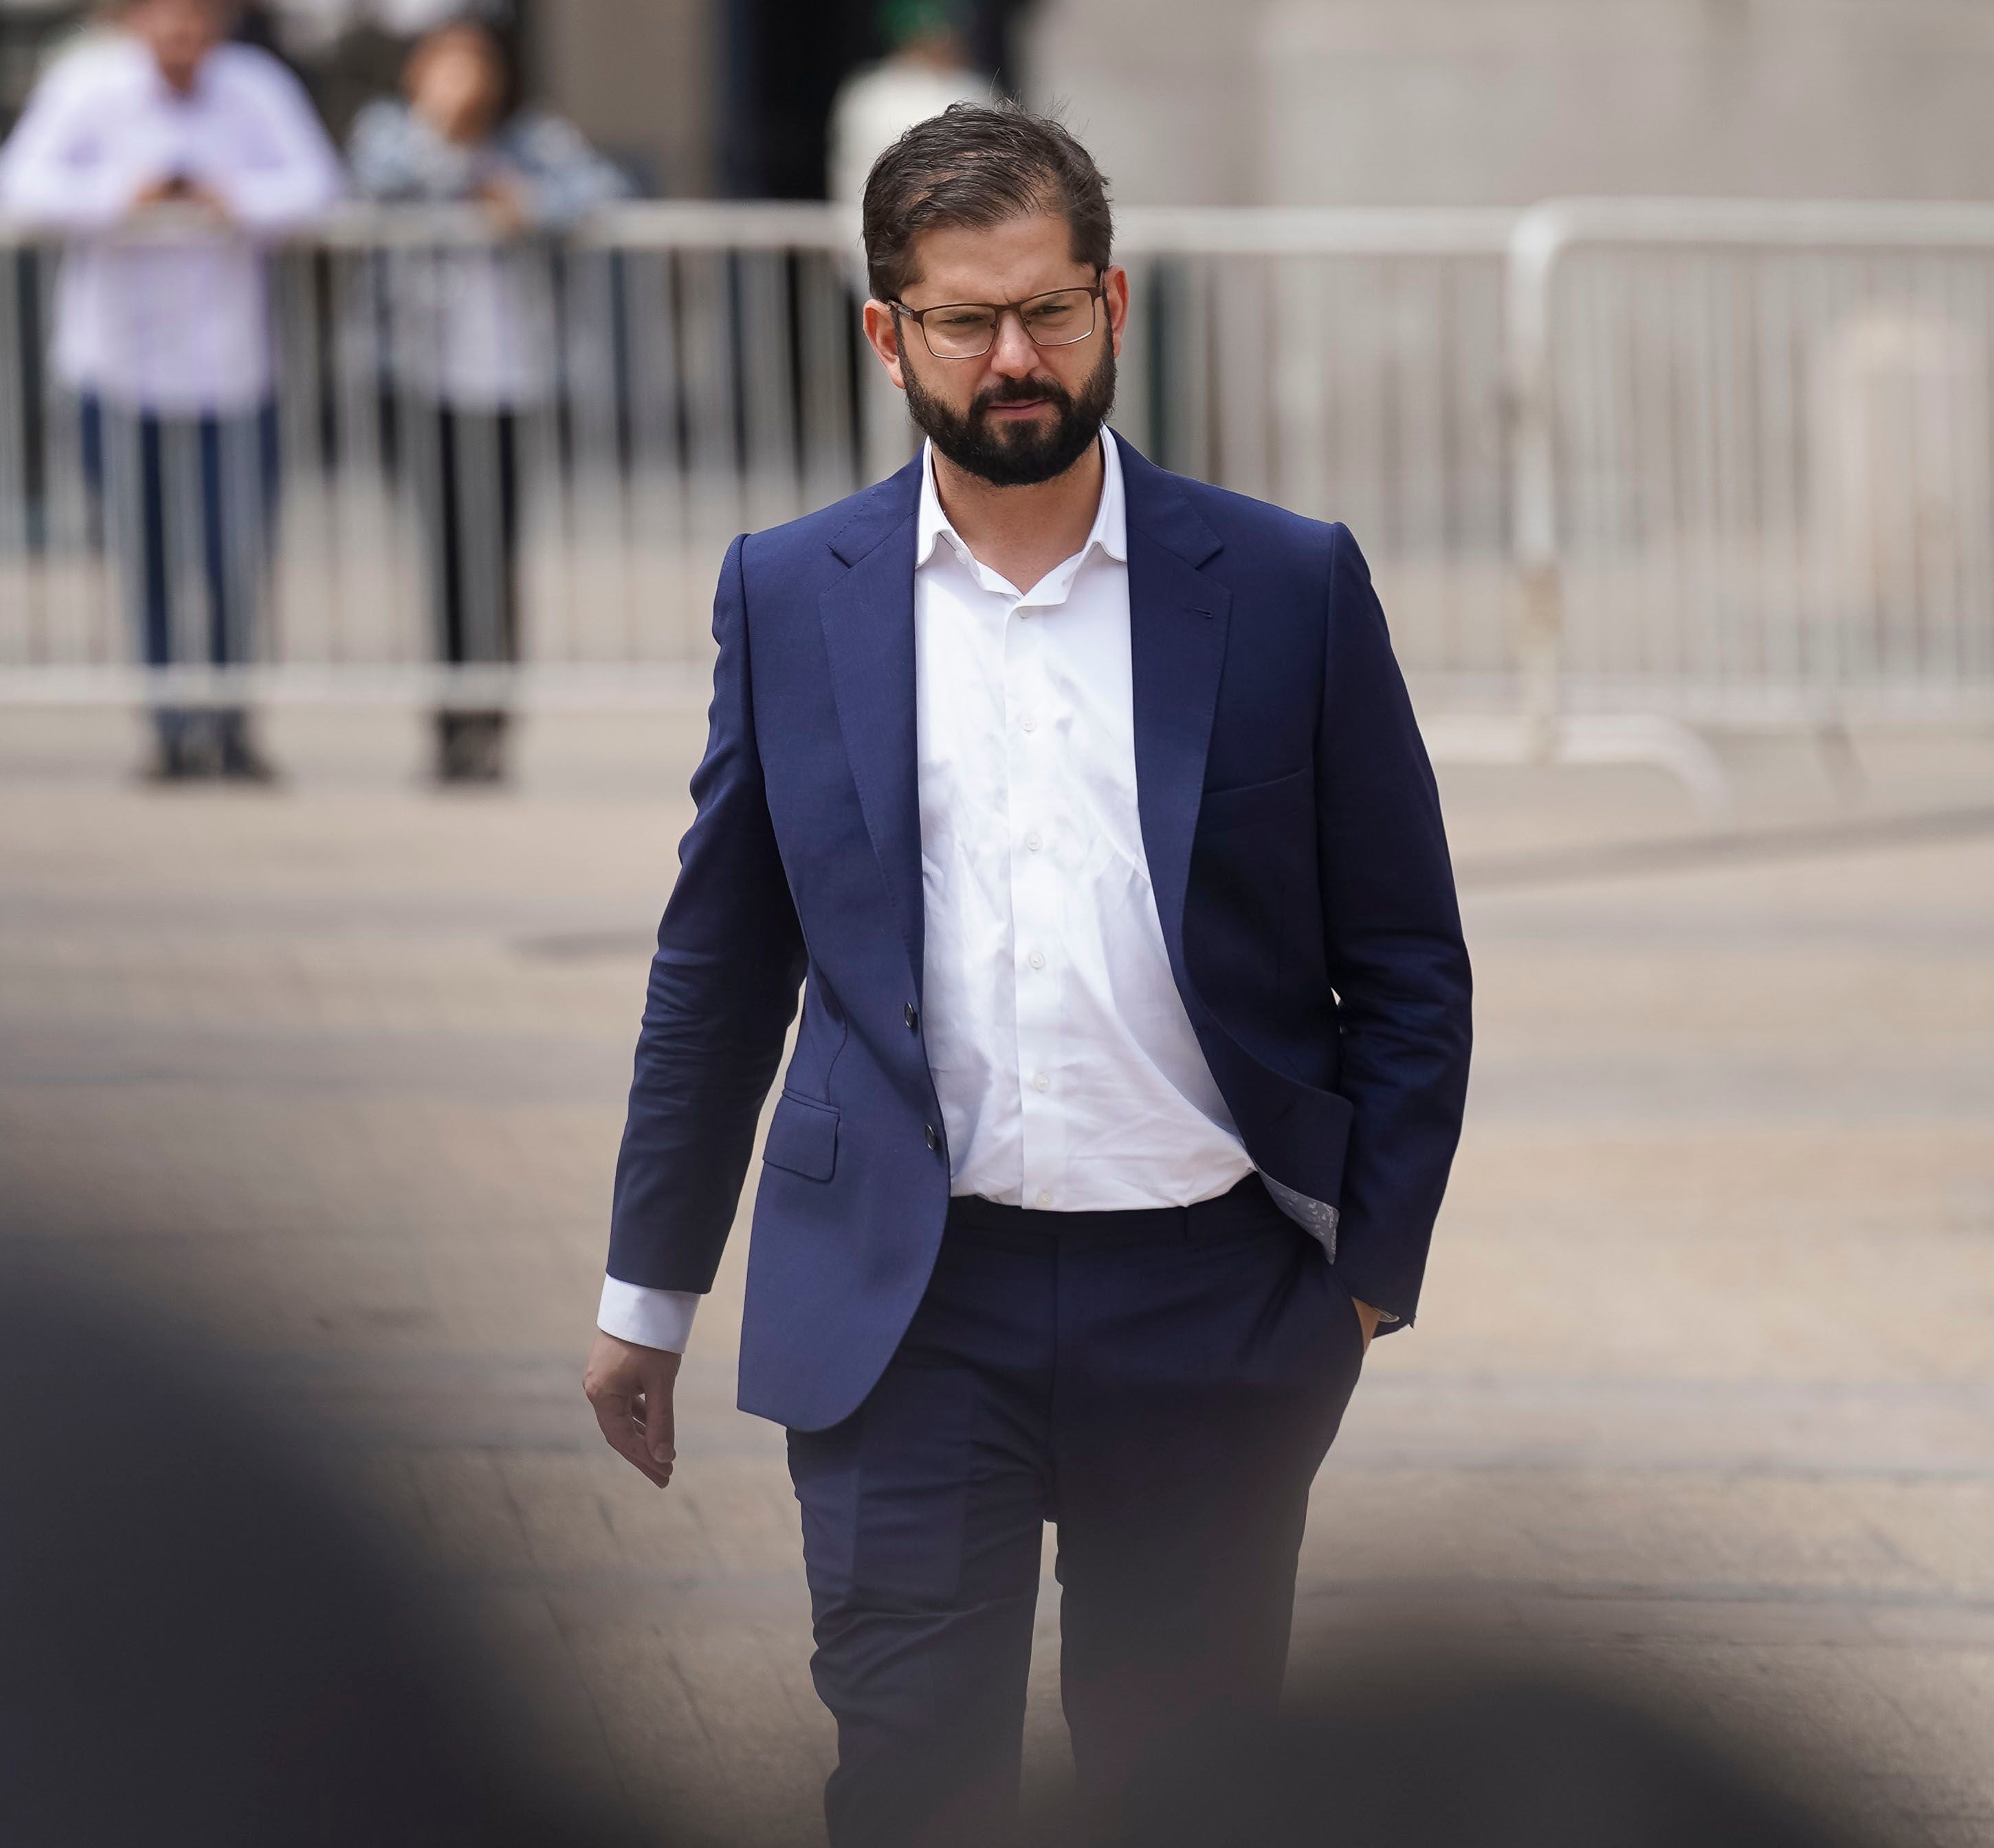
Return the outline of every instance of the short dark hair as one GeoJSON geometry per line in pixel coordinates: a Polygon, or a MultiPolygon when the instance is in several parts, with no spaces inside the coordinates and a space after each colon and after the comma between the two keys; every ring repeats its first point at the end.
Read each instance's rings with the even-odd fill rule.
{"type": "Polygon", "coordinates": [[[877,300],[894,301],[915,278],[913,247],[921,232],[940,226],[986,228],[1016,217],[1040,214],[1063,215],[1069,225],[1074,259],[1104,271],[1112,261],[1112,214],[1105,179],[1085,149],[1059,121],[1006,102],[990,107],[960,102],[910,128],[881,154],[871,169],[863,194],[862,231],[869,289],[877,300]]]}
{"type": "Polygon", "coordinates": [[[452,36],[471,35],[480,39],[498,80],[495,115],[497,125],[509,121],[522,106],[525,100],[521,50],[517,32],[505,15],[488,6],[465,5],[437,19],[423,30],[408,53],[407,67],[410,69],[434,46],[452,36]]]}

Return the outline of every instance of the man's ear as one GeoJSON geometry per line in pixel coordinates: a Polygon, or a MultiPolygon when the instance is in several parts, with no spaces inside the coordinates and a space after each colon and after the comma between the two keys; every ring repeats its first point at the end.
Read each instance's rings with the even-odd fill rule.
{"type": "Polygon", "coordinates": [[[869,299],[863,308],[863,331],[868,343],[896,386],[905,390],[906,384],[901,368],[898,319],[887,303],[875,299],[869,299]]]}
{"type": "Polygon", "coordinates": [[[1103,276],[1103,292],[1115,355],[1119,358],[1122,352],[1130,297],[1127,271],[1116,264],[1109,267],[1103,276]]]}

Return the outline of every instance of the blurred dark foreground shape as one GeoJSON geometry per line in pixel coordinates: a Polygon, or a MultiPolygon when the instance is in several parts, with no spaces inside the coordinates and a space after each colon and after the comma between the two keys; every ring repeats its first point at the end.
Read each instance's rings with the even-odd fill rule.
{"type": "MultiPolygon", "coordinates": [[[[1803,1800],[1790,1751],[1772,1738],[1722,1737],[1691,1710],[1687,1694],[1622,1682],[1570,1664],[1533,1666],[1512,1651],[1380,1631],[1291,1671],[1288,1712],[1273,1726],[1260,1719],[1215,1726],[1159,1755],[1139,1801],[1115,1827],[1067,1832],[1092,1848],[1202,1848],[1234,1843],[1261,1848],[1879,1848],[1882,1838],[1850,1833],[1826,1781],[1811,1781],[1803,1800]]],[[[1061,1831],[1040,1829],[1047,1848],[1061,1831]]]]}
{"type": "Polygon", "coordinates": [[[473,1638],[436,1610],[420,1576],[395,1567],[353,1524],[336,1485],[295,1462],[296,1433],[257,1427],[243,1412],[248,1387],[77,1289],[25,1271],[0,1232],[0,1841],[8,1848],[88,1848],[184,1843],[207,1848],[469,1848],[471,1844],[669,1843],[673,1832],[656,1826],[639,1838],[529,1771],[515,1726],[489,1700],[494,1668],[473,1638]]]}
{"type": "MultiPolygon", "coordinates": [[[[438,1582],[385,1555],[353,1521],[336,1473],[307,1465],[293,1407],[259,1424],[251,1374],[161,1335],[144,1311],[107,1308],[98,1279],[57,1281],[0,1226],[0,1837],[3,1848],[96,1848],[139,1843],[221,1848],[439,1848],[728,1840],[725,1819],[606,1816],[546,1765],[516,1714],[493,1702],[506,1671],[475,1634],[441,1610],[438,1582]]],[[[1287,1717],[1211,1726],[1170,1743],[1127,1816],[1084,1827],[1046,1799],[1026,1829],[1028,1848],[1853,1848],[1878,1842],[1812,1819],[1848,1810],[1823,1778],[1795,1802],[1790,1757],[1774,1740],[1723,1737],[1641,1689],[1386,1625],[1295,1665],[1287,1717]]],[[[821,1842],[814,1819],[799,1819],[798,1844],[821,1842]]]]}

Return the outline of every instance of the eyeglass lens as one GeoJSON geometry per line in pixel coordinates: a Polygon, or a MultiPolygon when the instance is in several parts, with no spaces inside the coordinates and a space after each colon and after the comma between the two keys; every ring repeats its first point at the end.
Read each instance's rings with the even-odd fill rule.
{"type": "MultiPolygon", "coordinates": [[[[988,351],[995,341],[1002,312],[980,304],[961,304],[929,311],[920,324],[931,350],[937,357],[975,357],[988,351]]],[[[1024,304],[1019,311],[1027,337],[1040,347],[1069,344],[1087,337],[1093,330],[1094,290],[1075,289],[1047,294],[1024,304]]]]}

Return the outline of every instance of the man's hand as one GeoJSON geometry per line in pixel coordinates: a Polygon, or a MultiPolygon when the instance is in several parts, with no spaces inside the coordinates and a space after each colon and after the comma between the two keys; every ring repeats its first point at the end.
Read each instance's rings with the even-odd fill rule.
{"type": "Polygon", "coordinates": [[[1358,1315],[1363,1335],[1364,1351],[1367,1353],[1381,1319],[1381,1311],[1377,1308],[1353,1297],[1352,1300],[1358,1315]]]}
{"type": "Polygon", "coordinates": [[[210,186],[176,173],[154,178],[132,196],[129,209],[135,214],[169,207],[193,207],[224,224],[230,220],[231,212],[225,200],[210,186]]]}
{"type": "Polygon", "coordinates": [[[168,173],[158,176],[139,188],[132,196],[129,205],[135,211],[184,202],[188,196],[188,181],[181,175],[168,173]]]}
{"type": "Polygon", "coordinates": [[[670,1482],[675,1454],[673,1387],[683,1358],[680,1353],[629,1343],[598,1330],[585,1366],[584,1387],[607,1442],[655,1485],[662,1488],[670,1482]]]}

